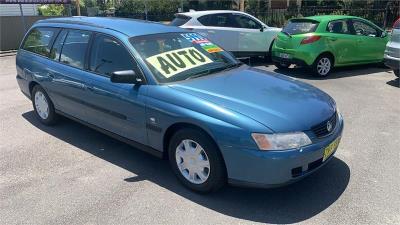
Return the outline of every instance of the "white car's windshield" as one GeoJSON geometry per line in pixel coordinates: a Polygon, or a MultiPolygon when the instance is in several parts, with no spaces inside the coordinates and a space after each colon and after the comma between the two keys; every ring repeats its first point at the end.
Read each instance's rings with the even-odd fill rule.
{"type": "Polygon", "coordinates": [[[130,38],[130,42],[140,55],[153,73],[158,82],[163,83],[179,81],[207,75],[222,70],[241,65],[233,56],[215,44],[200,35],[196,33],[164,33],[134,37],[130,38]]]}

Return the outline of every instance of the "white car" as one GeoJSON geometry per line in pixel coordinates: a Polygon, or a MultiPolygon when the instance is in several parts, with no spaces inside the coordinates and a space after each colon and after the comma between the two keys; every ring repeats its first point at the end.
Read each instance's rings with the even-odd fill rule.
{"type": "Polygon", "coordinates": [[[192,30],[206,37],[213,42],[226,50],[232,52],[236,57],[259,56],[268,56],[271,51],[271,48],[275,37],[281,30],[280,28],[270,27],[265,24],[256,18],[246,13],[238,11],[220,10],[211,10],[209,11],[194,11],[175,14],[175,19],[170,24],[170,25],[192,30]]]}

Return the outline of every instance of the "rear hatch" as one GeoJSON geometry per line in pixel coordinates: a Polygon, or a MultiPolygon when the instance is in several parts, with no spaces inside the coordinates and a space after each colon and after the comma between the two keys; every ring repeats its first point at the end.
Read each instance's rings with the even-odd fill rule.
{"type": "Polygon", "coordinates": [[[175,15],[175,19],[171,21],[172,22],[168,25],[175,26],[181,26],[187,23],[191,18],[192,17],[182,14],[178,14],[180,13],[176,14],[175,15]]]}
{"type": "Polygon", "coordinates": [[[305,36],[304,34],[315,32],[319,24],[319,22],[311,19],[302,18],[300,19],[293,19],[288,22],[288,23],[277,36],[275,43],[276,47],[283,49],[294,49],[298,47],[305,36]]]}

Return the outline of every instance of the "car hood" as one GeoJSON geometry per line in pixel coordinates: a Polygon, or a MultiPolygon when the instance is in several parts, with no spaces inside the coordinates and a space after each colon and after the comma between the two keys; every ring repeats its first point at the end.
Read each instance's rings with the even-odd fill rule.
{"type": "Polygon", "coordinates": [[[169,85],[170,87],[218,105],[249,117],[264,125],[275,132],[284,132],[305,131],[331,117],[335,111],[335,104],[332,98],[328,95],[315,87],[286,76],[245,66],[236,69],[208,76],[185,81],[169,85]]]}

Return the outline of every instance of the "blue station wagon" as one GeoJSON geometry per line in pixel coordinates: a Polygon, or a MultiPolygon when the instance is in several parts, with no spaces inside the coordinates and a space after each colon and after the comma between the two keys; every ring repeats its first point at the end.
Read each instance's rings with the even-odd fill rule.
{"type": "Polygon", "coordinates": [[[62,116],[75,120],[154,155],[168,159],[175,174],[186,187],[199,192],[216,191],[227,183],[246,186],[269,187],[284,185],[298,180],[322,167],[333,157],[342,136],[343,120],[333,99],[319,89],[286,76],[250,67],[239,62],[232,55],[209,40],[196,33],[178,28],[155,23],[127,19],[109,18],[71,17],[47,19],[35,23],[25,36],[17,55],[17,81],[22,92],[32,101],[35,114],[44,125],[53,125],[62,116]]]}

